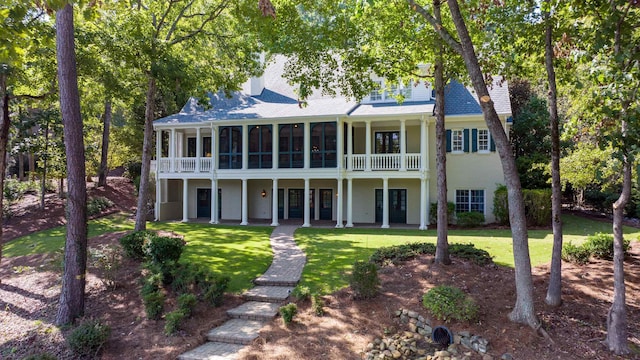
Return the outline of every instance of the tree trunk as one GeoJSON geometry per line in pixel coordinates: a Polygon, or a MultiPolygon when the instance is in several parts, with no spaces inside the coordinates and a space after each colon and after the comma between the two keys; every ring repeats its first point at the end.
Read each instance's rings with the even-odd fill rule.
{"type": "MultiPolygon", "coordinates": [[[[448,213],[447,190],[446,167],[446,141],[445,118],[445,94],[444,63],[443,59],[444,47],[442,40],[436,38],[437,48],[437,54],[435,60],[435,86],[436,96],[434,112],[436,120],[436,155],[437,177],[437,242],[435,258],[435,262],[447,265],[451,263],[448,246],[448,213]]],[[[440,0],[434,0],[434,14],[437,21],[441,24],[440,0]]]]}
{"type": "Polygon", "coordinates": [[[150,73],[148,76],[148,87],[146,97],[145,118],[142,159],[140,180],[135,227],[135,231],[146,230],[147,207],[148,203],[150,170],[153,130],[152,124],[155,110],[155,98],[156,86],[155,79],[150,73]]]}
{"type": "MultiPolygon", "coordinates": [[[[9,70],[0,68],[0,219],[4,213],[4,191],[1,191],[4,187],[5,172],[6,164],[6,150],[8,139],[9,126],[10,122],[8,105],[9,101],[9,97],[7,93],[7,79],[8,75],[5,71],[9,70]]],[[[2,232],[3,228],[0,223],[0,263],[2,256],[3,239],[2,232]]]]}
{"type": "Polygon", "coordinates": [[[557,94],[555,72],[553,61],[552,28],[552,24],[550,18],[550,13],[546,12],[544,15],[547,22],[545,34],[545,62],[549,89],[548,96],[549,104],[550,124],[552,148],[551,155],[552,189],[552,228],[554,237],[552,255],[549,284],[545,301],[548,305],[557,307],[561,305],[562,301],[562,273],[561,269],[562,263],[561,259],[563,238],[562,231],[561,211],[562,207],[560,175],[560,156],[559,125],[557,103],[557,94]]]}
{"type": "MultiPolygon", "coordinates": [[[[607,333],[606,342],[609,350],[618,355],[629,354],[629,349],[627,342],[627,324],[624,273],[623,221],[624,209],[630,197],[631,189],[631,161],[626,154],[623,159],[623,188],[620,196],[613,205],[614,256],[613,260],[614,272],[614,293],[613,302],[607,316],[607,333]]],[[[626,128],[626,122],[623,121],[623,129],[626,128]]],[[[626,133],[625,129],[622,134],[626,133]]]]}
{"type": "Polygon", "coordinates": [[[49,132],[49,117],[47,117],[45,131],[45,145],[44,154],[42,175],[41,184],[41,188],[40,209],[44,209],[45,207],[46,185],[47,177],[48,155],[49,143],[48,144],[49,132]]]}
{"type": "Polygon", "coordinates": [[[17,154],[18,162],[18,179],[19,181],[23,181],[24,177],[24,154],[21,152],[17,154]]]}
{"type": "Polygon", "coordinates": [[[508,192],[509,215],[513,241],[513,248],[515,268],[516,300],[515,306],[509,315],[510,321],[526,324],[538,330],[540,324],[534,310],[533,287],[524,204],[519,177],[512,148],[488,92],[470,36],[456,0],[448,0],[449,8],[461,43],[463,59],[480,103],[488,129],[493,137],[499,153],[508,192]]]}
{"type": "Polygon", "coordinates": [[[60,105],[63,120],[67,163],[68,188],[67,205],[67,233],[65,245],[64,271],[58,311],[54,322],[58,325],[68,324],[84,313],[85,277],[87,257],[87,225],[86,204],[85,161],[83,138],[83,126],[81,117],[77,79],[76,62],[74,44],[73,7],[68,3],[56,13],[56,35],[58,74],[60,105]]]}
{"type": "Polygon", "coordinates": [[[107,166],[108,154],[109,140],[110,126],[112,114],[111,100],[106,100],[105,102],[104,123],[103,128],[102,143],[102,147],[101,160],[98,177],[97,187],[105,187],[107,184],[107,166]]]}

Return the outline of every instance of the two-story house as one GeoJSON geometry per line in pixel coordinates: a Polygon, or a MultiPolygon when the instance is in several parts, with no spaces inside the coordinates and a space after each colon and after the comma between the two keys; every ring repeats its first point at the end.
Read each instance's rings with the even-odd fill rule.
{"type": "MultiPolygon", "coordinates": [[[[430,204],[436,202],[435,121],[433,111],[435,99],[430,85],[423,83],[389,91],[402,91],[406,101],[399,105],[389,92],[374,91],[361,102],[315,94],[300,105],[294,90],[282,76],[284,59],[277,56],[261,77],[252,79],[230,99],[218,93],[210,96],[211,108],[206,111],[191,99],[178,114],[155,120],[156,150],[155,167],[156,189],[155,220],[178,220],[205,219],[213,223],[233,221],[245,225],[251,222],[267,222],[276,227],[282,219],[298,219],[305,228],[318,220],[333,221],[336,227],[351,227],[358,224],[377,224],[384,229],[398,224],[408,224],[427,229],[430,204]]],[[[500,161],[473,90],[453,81],[446,90],[447,165],[448,199],[456,204],[456,211],[481,211],[489,223],[495,220],[492,213],[493,193],[497,184],[504,182],[500,161]]],[[[495,83],[489,90],[506,130],[511,112],[507,85],[495,83]]],[[[383,89],[384,79],[378,79],[383,89]]]]}

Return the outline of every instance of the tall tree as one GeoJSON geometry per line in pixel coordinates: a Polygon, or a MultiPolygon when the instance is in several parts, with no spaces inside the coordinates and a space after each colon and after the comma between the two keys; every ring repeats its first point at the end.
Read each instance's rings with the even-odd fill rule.
{"type": "Polygon", "coordinates": [[[67,232],[65,246],[65,252],[64,271],[58,311],[56,317],[56,324],[60,325],[70,323],[76,318],[84,314],[84,299],[87,252],[87,224],[85,162],[82,123],[77,77],[74,41],[73,7],[68,2],[64,7],[56,12],[56,41],[59,84],[60,106],[63,119],[67,162],[68,187],[67,208],[67,232]]]}
{"type": "Polygon", "coordinates": [[[98,180],[97,187],[105,187],[107,184],[107,172],[108,170],[107,165],[108,157],[109,141],[110,129],[112,114],[112,106],[111,102],[108,98],[104,103],[103,126],[103,131],[101,147],[101,157],[98,176],[98,180]]]}

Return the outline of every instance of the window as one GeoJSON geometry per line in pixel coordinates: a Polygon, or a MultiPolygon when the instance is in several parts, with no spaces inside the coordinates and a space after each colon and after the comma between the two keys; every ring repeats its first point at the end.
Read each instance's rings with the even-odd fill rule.
{"type": "Polygon", "coordinates": [[[480,212],[484,214],[484,190],[456,190],[456,212],[472,212],[470,211],[480,212]]]}
{"type": "Polygon", "coordinates": [[[207,137],[203,137],[203,142],[202,147],[203,145],[202,152],[202,157],[211,157],[212,155],[212,150],[211,137],[209,136],[207,137]]]}
{"type": "Polygon", "coordinates": [[[230,126],[228,127],[221,127],[220,130],[219,161],[219,169],[242,169],[242,127],[238,126],[230,126]]]}
{"type": "Polygon", "coordinates": [[[375,132],[375,151],[377,154],[392,153],[400,153],[400,137],[399,132],[375,132]]]}
{"type": "Polygon", "coordinates": [[[464,135],[463,130],[452,130],[451,133],[451,137],[452,151],[455,152],[462,152],[464,148],[463,149],[464,139],[464,135]]]}
{"type": "Polygon", "coordinates": [[[304,165],[304,124],[286,124],[284,125],[280,125],[279,132],[279,153],[278,164],[279,168],[302,168],[304,165]]]}
{"type": "Polygon", "coordinates": [[[374,90],[371,91],[369,97],[370,97],[370,101],[380,101],[383,99],[383,95],[380,91],[382,88],[382,81],[374,81],[375,87],[374,85],[374,90]]]}
{"type": "Polygon", "coordinates": [[[272,168],[272,129],[271,125],[265,125],[263,126],[251,126],[249,132],[249,162],[248,166],[253,169],[260,168],[272,168]]]}
{"type": "Polygon", "coordinates": [[[188,137],[190,138],[187,138],[187,157],[196,157],[196,138],[192,137],[188,137]]]}
{"type": "Polygon", "coordinates": [[[311,123],[311,168],[327,168],[336,167],[337,163],[336,158],[337,154],[336,123],[333,122],[329,123],[311,123]]]}
{"type": "Polygon", "coordinates": [[[478,129],[477,132],[477,137],[478,151],[489,151],[489,133],[487,129],[478,129]]]}
{"type": "Polygon", "coordinates": [[[402,83],[390,85],[382,93],[380,90],[384,89],[385,85],[383,81],[374,81],[375,89],[370,92],[369,99],[371,102],[384,101],[396,101],[396,95],[402,95],[405,101],[411,99],[412,95],[412,89],[411,85],[412,81],[408,81],[409,86],[402,83]]]}

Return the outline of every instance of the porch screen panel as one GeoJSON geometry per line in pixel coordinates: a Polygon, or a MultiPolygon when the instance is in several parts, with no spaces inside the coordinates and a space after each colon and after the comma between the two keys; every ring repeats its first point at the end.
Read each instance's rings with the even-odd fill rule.
{"type": "Polygon", "coordinates": [[[337,166],[336,122],[331,122],[329,123],[311,123],[311,168],[333,168],[337,166]]]}
{"type": "Polygon", "coordinates": [[[304,124],[286,124],[284,125],[280,125],[279,134],[279,156],[278,160],[279,168],[302,168],[304,165],[304,124]]]}
{"type": "Polygon", "coordinates": [[[220,169],[242,169],[242,127],[238,126],[231,126],[229,127],[220,127],[219,166],[220,169]]]}
{"type": "Polygon", "coordinates": [[[272,168],[272,144],[271,125],[265,125],[263,126],[254,126],[249,129],[249,168],[272,168]]]}

